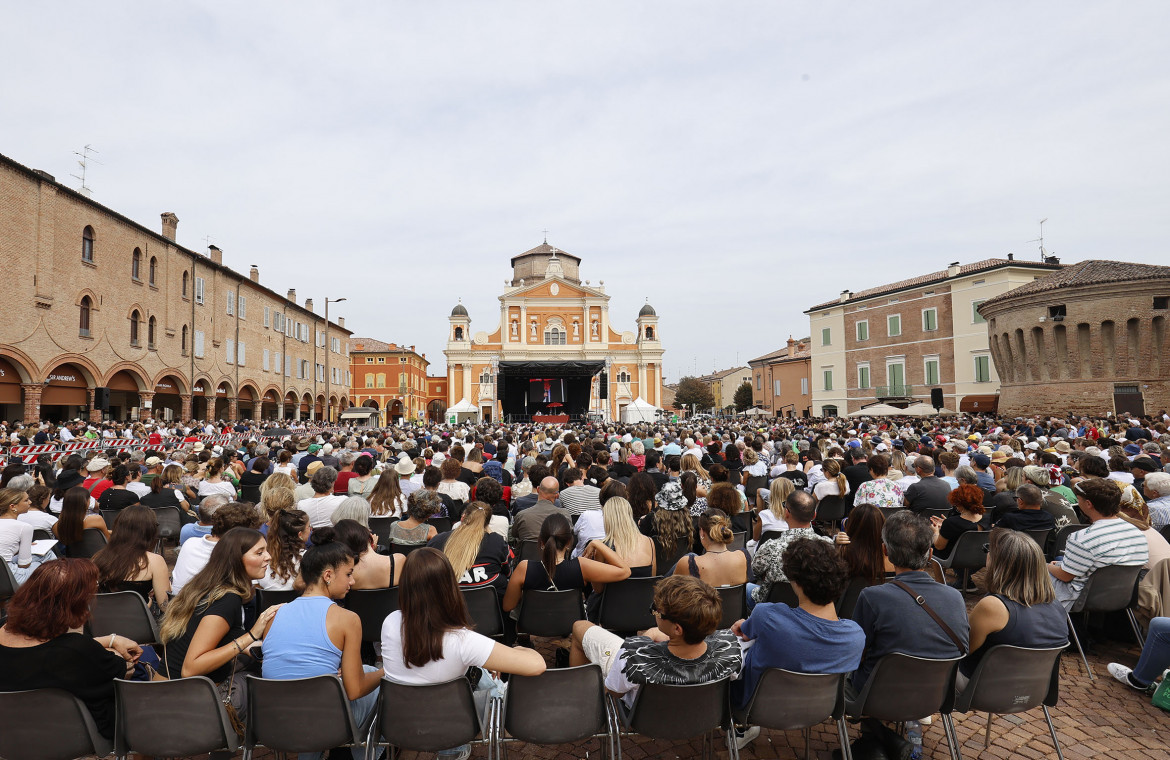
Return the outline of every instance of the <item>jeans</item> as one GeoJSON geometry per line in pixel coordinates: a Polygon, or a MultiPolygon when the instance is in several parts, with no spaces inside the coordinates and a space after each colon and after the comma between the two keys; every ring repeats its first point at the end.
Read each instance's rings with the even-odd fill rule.
{"type": "MultiPolygon", "coordinates": [[[[379,688],[376,688],[368,694],[350,701],[351,712],[360,737],[365,737],[373,719],[379,695],[379,688]]],[[[365,756],[365,743],[353,746],[350,750],[353,760],[363,760],[365,756]]],[[[316,752],[314,753],[298,753],[298,760],[321,760],[325,752],[316,752]]],[[[363,666],[365,672],[373,672],[378,668],[363,666]]],[[[374,757],[377,758],[381,756],[382,751],[380,748],[374,757]]]]}
{"type": "Polygon", "coordinates": [[[1158,617],[1151,620],[1147,637],[1141,656],[1133,671],[1132,678],[1142,684],[1149,684],[1156,680],[1170,665],[1170,617],[1158,617]]]}
{"type": "Polygon", "coordinates": [[[753,610],[757,602],[753,597],[755,590],[759,588],[758,584],[748,582],[746,585],[746,608],[749,613],[753,610]]]}

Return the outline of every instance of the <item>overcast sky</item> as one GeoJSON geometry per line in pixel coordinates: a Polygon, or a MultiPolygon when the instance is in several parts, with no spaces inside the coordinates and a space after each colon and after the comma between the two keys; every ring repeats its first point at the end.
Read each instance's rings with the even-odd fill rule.
{"type": "Polygon", "coordinates": [[[1034,260],[1041,217],[1047,249],[1067,262],[1097,257],[1166,263],[1170,224],[1170,3],[708,2],[591,2],[8,3],[0,34],[0,152],[76,187],[74,152],[91,143],[100,152],[88,175],[94,199],[156,230],[163,210],[179,215],[179,243],[203,251],[208,235],[239,273],[257,263],[264,285],[304,297],[350,299],[330,311],[358,334],[420,347],[441,374],[448,314],[460,296],[472,315],[472,332],[494,328],[510,258],[543,239],[581,258],[583,279],[604,280],[617,329],[630,329],[646,297],[658,311],[668,379],[735,365],[809,333],[804,309],[840,293],[1007,253],[1034,260]]]}

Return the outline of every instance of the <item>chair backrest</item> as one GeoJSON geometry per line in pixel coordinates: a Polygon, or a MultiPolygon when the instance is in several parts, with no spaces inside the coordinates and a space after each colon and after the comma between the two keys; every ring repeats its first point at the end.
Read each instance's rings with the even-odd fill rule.
{"type": "Polygon", "coordinates": [[[1080,596],[1072,608],[1072,612],[1107,612],[1125,609],[1130,606],[1133,599],[1135,588],[1142,570],[1141,566],[1108,565],[1093,572],[1088,578],[1080,596]]]}
{"type": "Polygon", "coordinates": [[[520,544],[518,555],[517,563],[524,560],[539,562],[541,561],[541,551],[539,541],[525,541],[520,544]]]}
{"type": "Polygon", "coordinates": [[[427,520],[427,522],[435,527],[438,533],[442,533],[449,532],[452,528],[453,522],[451,518],[447,517],[432,517],[427,520]]]}
{"type": "Polygon", "coordinates": [[[461,592],[467,605],[470,616],[475,624],[474,628],[477,633],[492,638],[502,638],[504,634],[504,622],[498,594],[491,586],[478,588],[461,588],[461,592]]]}
{"type": "Polygon", "coordinates": [[[728,546],[728,550],[733,551],[744,549],[746,544],[747,531],[743,531],[741,532],[733,532],[732,539],[728,546]]]}
{"type": "Polygon", "coordinates": [[[1052,531],[1048,529],[1040,529],[1034,530],[1024,531],[1040,548],[1043,553],[1046,549],[1048,539],[1052,531]]]}
{"type": "Polygon", "coordinates": [[[937,583],[946,583],[945,569],[937,558],[932,556],[924,569],[937,583]]]}
{"type": "Polygon", "coordinates": [[[471,742],[480,731],[480,723],[469,681],[462,676],[443,684],[413,685],[400,684],[387,679],[382,681],[376,720],[380,736],[393,746],[411,751],[436,752],[471,742]]]}
{"type": "Polygon", "coordinates": [[[815,521],[820,522],[837,522],[844,518],[847,505],[847,497],[836,495],[825,496],[817,505],[815,521]]]}
{"type": "Polygon", "coordinates": [[[980,569],[986,566],[986,560],[988,552],[989,533],[985,531],[977,531],[973,530],[960,534],[955,541],[949,558],[949,566],[953,569],[980,569]]]}
{"type": "Polygon", "coordinates": [[[65,552],[69,558],[91,558],[107,544],[107,540],[102,531],[96,528],[89,528],[84,530],[80,541],[68,545],[65,552]]]}
{"type": "Polygon", "coordinates": [[[155,644],[160,641],[158,629],[155,619],[138,593],[133,591],[120,591],[118,592],[97,594],[91,606],[90,633],[95,637],[107,636],[115,633],[131,639],[140,645],[155,644]]]}
{"type": "Polygon", "coordinates": [[[405,556],[409,556],[410,553],[426,546],[426,543],[418,544],[412,544],[390,543],[388,547],[390,553],[399,553],[405,556]]]}
{"type": "Polygon", "coordinates": [[[758,491],[769,487],[768,477],[765,475],[761,476],[748,476],[744,485],[745,489],[745,494],[748,504],[754,505],[758,498],[758,491]]]}
{"type": "Polygon", "coordinates": [[[258,615],[271,606],[290,602],[300,596],[302,592],[293,590],[270,590],[256,589],[256,611],[258,615]]]}
{"type": "Polygon", "coordinates": [[[1161,535],[1169,541],[1170,541],[1170,524],[1166,524],[1161,530],[1161,535]]]}
{"type": "Polygon", "coordinates": [[[8,563],[0,558],[0,601],[9,599],[14,595],[19,585],[8,563]]]}
{"type": "Polygon", "coordinates": [[[100,757],[110,752],[113,745],[99,734],[92,717],[85,705],[70,693],[57,689],[40,689],[20,692],[0,692],[0,712],[4,717],[3,730],[0,730],[0,756],[8,760],[66,760],[95,754],[100,757]],[[46,730],[48,723],[51,715],[51,730],[46,730]]]}
{"type": "Polygon", "coordinates": [[[645,630],[655,626],[656,622],[650,610],[652,605],[655,585],[661,580],[661,576],[641,578],[629,578],[620,582],[607,584],[601,596],[598,624],[608,630],[616,632],[629,632],[645,630]]]}
{"type": "Polygon", "coordinates": [[[278,752],[323,752],[333,748],[361,741],[354,723],[345,690],[338,675],[325,675],[302,679],[276,680],[247,675],[249,708],[245,744],[250,749],[260,745],[278,752]]]}
{"type": "Polygon", "coordinates": [[[798,607],[799,601],[789,582],[781,581],[774,581],[771,586],[766,601],[772,603],[784,603],[794,608],[798,607]]]}
{"type": "Polygon", "coordinates": [[[565,637],[571,634],[573,625],[576,621],[586,619],[581,591],[574,589],[559,591],[524,590],[517,626],[518,631],[532,635],[546,637],[565,637]]]}
{"type": "Polygon", "coordinates": [[[392,588],[352,590],[345,597],[345,607],[358,615],[362,626],[362,641],[380,642],[382,626],[386,618],[393,612],[399,609],[399,588],[396,586],[392,588]]]}
{"type": "Polygon", "coordinates": [[[51,530],[45,529],[34,529],[33,540],[56,540],[56,539],[51,530]]]}
{"type": "Polygon", "coordinates": [[[182,526],[179,507],[159,507],[153,509],[158,522],[159,532],[160,539],[173,539],[178,540],[182,526]]]}
{"type": "Polygon", "coordinates": [[[768,541],[779,538],[783,535],[783,531],[764,531],[761,535],[757,545],[757,552],[760,546],[761,547],[768,541]]]}
{"type": "Polygon", "coordinates": [[[101,509],[99,511],[101,516],[105,522],[107,528],[112,530],[115,522],[120,510],[101,509]]]}
{"type": "Polygon", "coordinates": [[[784,731],[802,729],[816,725],[828,718],[839,718],[844,708],[844,674],[804,674],[781,669],[769,668],[761,676],[747,706],[745,722],[771,729],[784,731]]]}
{"type": "Polygon", "coordinates": [[[852,619],[852,614],[858,598],[862,590],[871,585],[869,580],[860,576],[851,578],[841,596],[836,603],[836,613],[839,619],[852,619]]]}
{"type": "Polygon", "coordinates": [[[728,725],[730,719],[729,688],[729,679],[724,678],[713,682],[689,685],[644,684],[639,689],[627,721],[632,730],[649,738],[670,740],[686,739],[702,735],[715,728],[728,725]]]}
{"type": "Polygon", "coordinates": [[[392,516],[371,516],[368,520],[370,531],[374,533],[377,537],[379,545],[385,545],[390,543],[389,535],[392,525],[400,519],[392,516]]]}
{"type": "Polygon", "coordinates": [[[204,754],[217,750],[236,750],[241,738],[236,735],[212,681],[204,675],[165,681],[143,682],[115,680],[117,710],[114,748],[120,756],[132,752],[145,756],[166,757],[182,757],[204,754]]]}
{"type": "Polygon", "coordinates": [[[716,588],[722,602],[722,616],[719,626],[721,628],[728,628],[734,623],[746,617],[746,584],[728,586],[721,586],[716,588]]]}
{"type": "Polygon", "coordinates": [[[503,714],[503,727],[514,739],[531,743],[552,745],[573,742],[607,731],[608,723],[604,686],[604,675],[598,665],[588,664],[577,667],[547,670],[540,676],[513,676],[509,682],[505,698],[503,714]]]}
{"type": "Polygon", "coordinates": [[[945,520],[949,516],[955,513],[952,508],[936,508],[934,509],[930,509],[924,510],[923,515],[925,517],[939,517],[945,520]]]}
{"type": "Polygon", "coordinates": [[[1078,525],[1068,525],[1058,529],[1055,535],[1052,546],[1050,550],[1049,559],[1053,559],[1063,553],[1069,536],[1086,528],[1088,526],[1076,524],[1078,525]]]}
{"type": "Polygon", "coordinates": [[[848,702],[848,710],[851,715],[871,717],[890,722],[906,722],[937,713],[951,713],[954,704],[955,676],[960,658],[946,659],[927,659],[901,653],[893,653],[880,657],[857,699],[848,702]]]}
{"type": "Polygon", "coordinates": [[[1009,714],[1023,712],[1042,705],[1055,706],[1058,697],[1059,663],[1064,647],[1043,649],[1027,648],[1008,645],[998,645],[990,648],[982,657],[966,687],[957,699],[956,708],[964,712],[975,710],[997,714],[1009,714]]]}
{"type": "Polygon", "coordinates": [[[887,520],[894,514],[907,508],[905,507],[879,507],[879,509],[886,520],[887,520]]]}

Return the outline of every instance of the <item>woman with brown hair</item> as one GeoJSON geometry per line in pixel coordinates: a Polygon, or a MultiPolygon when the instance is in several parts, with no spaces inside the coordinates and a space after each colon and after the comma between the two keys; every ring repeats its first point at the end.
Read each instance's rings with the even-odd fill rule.
{"type": "Polygon", "coordinates": [[[447,457],[440,467],[442,478],[437,488],[438,493],[444,494],[456,502],[466,504],[470,499],[470,486],[466,483],[459,480],[459,476],[462,471],[462,463],[453,457],[447,457]]]}
{"type": "Polygon", "coordinates": [[[152,509],[168,507],[177,507],[180,511],[180,518],[184,524],[197,522],[197,516],[183,492],[181,482],[183,470],[179,465],[173,464],[165,467],[162,472],[151,480],[149,493],[141,498],[141,504],[152,509]]]}
{"type": "Polygon", "coordinates": [[[893,567],[885,556],[881,535],[885,517],[879,508],[871,504],[857,504],[850,512],[844,529],[836,534],[835,541],[849,569],[849,579],[861,578],[869,585],[884,582],[887,573],[893,572],[893,567]]]}
{"type": "MultiPolygon", "coordinates": [[[[471,630],[472,623],[463,597],[456,582],[456,575],[444,554],[429,546],[415,551],[407,558],[399,586],[399,609],[390,614],[383,623],[381,637],[383,669],[387,678],[398,683],[418,685],[445,683],[465,676],[470,667],[480,668],[477,690],[486,697],[499,690],[499,683],[488,671],[527,676],[538,676],[547,669],[543,656],[534,650],[523,647],[507,647],[471,630]]],[[[470,755],[470,745],[466,745],[441,753],[465,759],[470,755]]]]}
{"type": "Polygon", "coordinates": [[[109,532],[104,520],[100,515],[88,513],[91,497],[87,488],[76,486],[66,491],[62,503],[61,515],[53,529],[54,535],[65,546],[82,541],[84,529],[99,529],[108,540],[109,532]]]}
{"type": "Polygon", "coordinates": [[[631,477],[627,485],[627,498],[630,502],[635,520],[640,522],[651,513],[654,507],[656,493],[658,489],[651,476],[643,472],[640,472],[631,477]]]}
{"type": "Polygon", "coordinates": [[[131,591],[138,593],[149,606],[153,600],[161,611],[168,605],[171,587],[169,570],[163,557],[151,550],[157,545],[159,531],[157,517],[151,508],[139,505],[132,505],[118,512],[108,544],[93,556],[93,561],[99,570],[99,589],[104,592],[131,591]]]}
{"type": "Polygon", "coordinates": [[[394,516],[401,517],[405,506],[406,499],[403,494],[399,482],[399,474],[391,467],[386,467],[379,476],[368,497],[371,509],[371,516],[394,516]]]}
{"type": "Polygon", "coordinates": [[[342,519],[334,526],[328,526],[316,529],[311,535],[315,546],[330,542],[337,542],[345,544],[357,559],[353,575],[353,590],[389,588],[398,585],[399,579],[406,556],[400,553],[385,555],[377,553],[377,536],[357,521],[342,519]]]}
{"type": "Polygon", "coordinates": [[[657,567],[662,571],[672,568],[679,559],[691,549],[694,524],[680,485],[676,483],[667,483],[655,496],[656,509],[639,520],[639,528],[642,533],[654,539],[656,546],[656,557],[657,567]]]}
{"type": "Polygon", "coordinates": [[[704,551],[702,555],[688,553],[674,568],[673,575],[689,575],[700,579],[714,587],[745,584],[749,581],[750,563],[746,549],[731,550],[729,546],[733,539],[731,520],[722,510],[709,507],[698,520],[699,540],[704,551]]]}
{"type": "Polygon", "coordinates": [[[301,558],[305,551],[305,545],[312,531],[307,513],[297,509],[280,509],[272,517],[267,526],[266,537],[270,560],[265,576],[256,584],[258,588],[268,591],[294,590],[300,585],[299,571],[301,558]]]}
{"type": "Polygon", "coordinates": [[[842,472],[841,464],[839,460],[831,458],[824,461],[822,468],[824,479],[815,486],[813,490],[814,495],[819,501],[828,496],[846,496],[849,492],[848,480],[842,472]]]}
{"type": "Polygon", "coordinates": [[[225,465],[222,459],[214,458],[208,461],[204,479],[198,485],[198,495],[202,497],[216,493],[223,493],[233,500],[237,498],[237,492],[230,480],[225,479],[224,469],[225,465]]]}
{"type": "Polygon", "coordinates": [[[353,476],[347,484],[347,491],[348,495],[360,496],[369,502],[380,479],[373,474],[374,463],[372,457],[364,454],[357,457],[352,466],[353,476]]]}

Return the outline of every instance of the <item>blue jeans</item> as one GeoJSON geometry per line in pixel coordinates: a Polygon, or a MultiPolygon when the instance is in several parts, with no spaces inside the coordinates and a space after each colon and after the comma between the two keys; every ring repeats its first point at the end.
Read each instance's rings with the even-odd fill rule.
{"type": "Polygon", "coordinates": [[[1151,620],[1147,637],[1141,656],[1133,671],[1133,680],[1148,685],[1158,678],[1170,664],[1170,617],[1158,617],[1151,620]]]}
{"type": "MultiPolygon", "coordinates": [[[[366,695],[350,701],[350,706],[354,721],[358,729],[358,735],[365,738],[373,719],[379,695],[380,687],[375,689],[366,695]]],[[[350,751],[354,760],[364,760],[366,748],[364,743],[353,747],[350,751]]],[[[324,755],[323,751],[314,753],[298,753],[298,760],[320,760],[324,755]]],[[[365,672],[374,672],[377,668],[366,665],[362,667],[365,672]]],[[[382,751],[380,748],[375,756],[375,760],[381,756],[382,751]]]]}
{"type": "Polygon", "coordinates": [[[757,603],[753,595],[755,590],[759,588],[758,584],[748,582],[746,585],[746,608],[749,613],[752,611],[757,603]]]}

